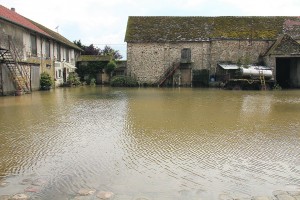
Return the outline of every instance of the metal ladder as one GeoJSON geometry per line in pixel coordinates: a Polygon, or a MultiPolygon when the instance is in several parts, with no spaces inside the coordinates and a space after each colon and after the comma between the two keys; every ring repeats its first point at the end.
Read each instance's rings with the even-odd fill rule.
{"type": "Polygon", "coordinates": [[[158,87],[162,86],[169,77],[171,77],[180,66],[180,63],[176,63],[174,62],[164,73],[159,79],[157,82],[158,87]]]}
{"type": "Polygon", "coordinates": [[[11,77],[12,80],[16,90],[16,92],[29,93],[30,93],[30,84],[28,80],[29,77],[27,72],[26,71],[23,66],[20,66],[17,62],[15,56],[14,58],[10,50],[4,49],[0,49],[0,54],[2,63],[4,63],[7,67],[10,73],[11,77]]]}
{"type": "Polygon", "coordinates": [[[259,75],[261,86],[261,90],[266,90],[267,89],[266,86],[265,77],[263,71],[264,70],[259,70],[259,75]]]}

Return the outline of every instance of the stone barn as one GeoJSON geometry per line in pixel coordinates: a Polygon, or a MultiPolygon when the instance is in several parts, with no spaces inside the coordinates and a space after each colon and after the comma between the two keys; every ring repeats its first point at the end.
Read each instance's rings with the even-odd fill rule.
{"type": "Polygon", "coordinates": [[[216,71],[219,64],[228,63],[239,65],[263,65],[272,68],[275,80],[280,85],[286,88],[300,88],[300,46],[298,42],[300,41],[300,17],[281,17],[273,16],[271,17],[129,17],[126,31],[125,42],[127,42],[127,74],[135,78],[142,84],[158,85],[158,86],[167,84],[188,86],[197,85],[208,85],[209,81],[217,81],[216,71]]]}

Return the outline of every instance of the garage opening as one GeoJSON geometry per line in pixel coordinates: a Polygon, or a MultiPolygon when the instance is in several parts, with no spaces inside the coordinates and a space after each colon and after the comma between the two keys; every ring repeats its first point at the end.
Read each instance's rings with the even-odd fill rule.
{"type": "Polygon", "coordinates": [[[278,84],[283,88],[300,88],[300,58],[296,57],[291,57],[293,58],[276,58],[276,76],[277,84],[278,84]]]}
{"type": "Polygon", "coordinates": [[[283,88],[289,88],[291,87],[290,80],[290,76],[291,62],[291,58],[276,58],[276,78],[277,84],[278,84],[283,88]]]}

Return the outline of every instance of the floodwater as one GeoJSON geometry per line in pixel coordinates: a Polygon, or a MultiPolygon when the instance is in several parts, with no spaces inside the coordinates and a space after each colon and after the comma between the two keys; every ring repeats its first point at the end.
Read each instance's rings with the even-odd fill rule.
{"type": "Polygon", "coordinates": [[[15,97],[0,97],[0,184],[0,196],[26,192],[34,199],[75,199],[80,188],[90,188],[100,191],[112,191],[115,195],[115,199],[128,200],[144,199],[155,200],[173,200],[224,199],[228,196],[244,198],[251,196],[270,195],[272,191],[300,187],[300,90],[276,91],[228,91],[213,89],[185,88],[134,88],[130,89],[102,87],[58,88],[49,92],[35,92],[31,94],[15,97]]]}

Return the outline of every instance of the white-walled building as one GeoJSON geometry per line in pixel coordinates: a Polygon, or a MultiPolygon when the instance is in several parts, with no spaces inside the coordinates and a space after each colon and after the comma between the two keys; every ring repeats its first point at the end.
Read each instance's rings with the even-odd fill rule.
{"type": "Polygon", "coordinates": [[[42,25],[28,19],[18,14],[15,9],[8,9],[1,5],[0,6],[0,73],[0,95],[12,94],[17,91],[28,92],[39,89],[40,74],[43,72],[47,72],[55,81],[56,87],[66,81],[70,72],[74,71],[76,60],[80,56],[81,49],[77,46],[58,33],[49,29],[42,25]]]}

